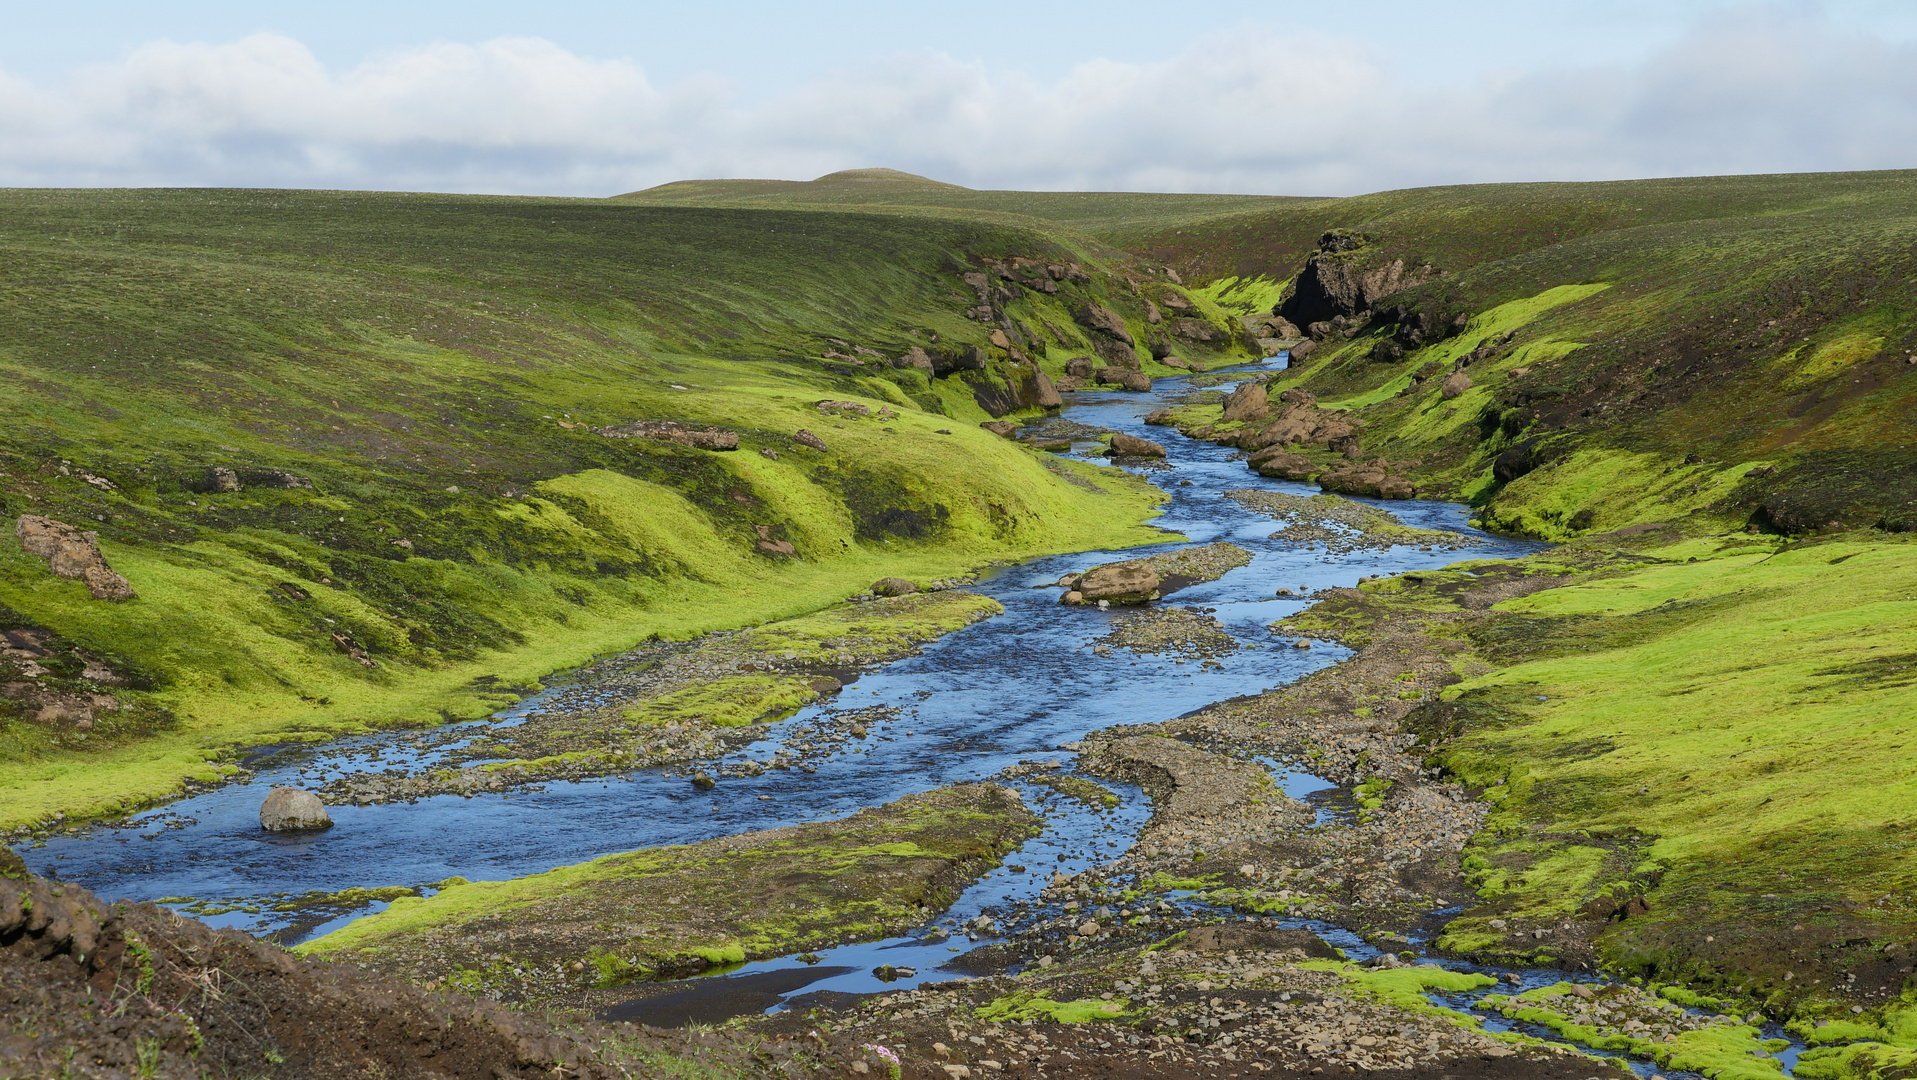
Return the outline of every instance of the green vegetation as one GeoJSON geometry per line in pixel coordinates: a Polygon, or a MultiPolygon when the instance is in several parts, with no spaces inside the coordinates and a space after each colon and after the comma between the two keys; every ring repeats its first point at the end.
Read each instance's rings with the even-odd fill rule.
{"type": "Polygon", "coordinates": [[[1366,319],[1334,332],[1276,388],[1302,387],[1364,421],[1364,454],[1408,463],[1421,491],[1454,494],[1480,505],[1487,526],[1556,540],[1662,521],[1688,521],[1701,528],[1747,524],[1786,534],[1917,521],[1917,476],[1907,415],[1917,392],[1917,297],[1910,292],[1917,216],[1909,200],[1910,172],[1440,188],[1273,206],[1131,240],[1130,248],[1177,266],[1199,281],[1295,275],[1323,232],[1336,227],[1359,248],[1338,258],[1362,269],[1400,260],[1432,279],[1376,301],[1366,319]],[[1439,385],[1462,361],[1471,386],[1447,399],[1439,385]]]}
{"type": "MultiPolygon", "coordinates": [[[[1588,1022],[1566,1013],[1566,1003],[1578,1001],[1571,994],[1572,984],[1560,983],[1512,997],[1488,996],[1483,1002],[1508,1017],[1542,1026],[1574,1042],[1598,1049],[1622,1051],[1674,1070],[1698,1073],[1723,1080],[1772,1080],[1783,1075],[1783,1063],[1770,1055],[1788,1046],[1787,1040],[1765,1039],[1756,1027],[1722,1018],[1703,1024],[1663,1017],[1665,1025],[1679,1028],[1665,1038],[1649,1038],[1649,1028],[1639,1027],[1645,1034],[1631,1034],[1619,1028],[1625,1022],[1619,1014],[1588,1022]]],[[[1659,1010],[1654,1008],[1649,1015],[1656,1022],[1659,1010]]],[[[1624,1000],[1617,995],[1610,995],[1612,1001],[1624,1000]]]]}
{"type": "Polygon", "coordinates": [[[46,690],[112,694],[122,706],[85,728],[17,699],[0,708],[0,827],[128,810],[229,773],[232,748],[486,714],[554,671],[652,636],[677,638],[815,611],[883,577],[942,578],[992,559],[1163,540],[1139,524],[1162,495],[1118,471],[1053,460],[977,429],[985,402],[1016,405],[1017,362],[962,312],[977,300],[961,276],[994,259],[1060,260],[1084,267],[1083,280],[994,300],[1025,350],[1054,372],[1086,343],[1070,305],[1104,302],[1144,334],[1142,304],[1090,240],[1064,230],[942,216],[664,207],[582,201],[302,192],[13,192],[0,195],[0,376],[15,386],[0,434],[0,508],[88,526],[139,598],[109,604],[14,547],[0,546],[0,619],[98,659],[111,676],[46,690]],[[741,449],[727,454],[596,431],[642,418],[737,432],[741,449]],[[885,362],[915,345],[942,359],[986,349],[986,369],[943,377],[885,362]],[[867,412],[815,409],[820,398],[859,403],[867,412]],[[793,438],[814,430],[824,452],[793,438]]]}
{"type": "MultiPolygon", "coordinates": [[[[1432,992],[1457,993],[1495,985],[1497,980],[1486,974],[1449,971],[1435,966],[1414,966],[1384,969],[1374,969],[1336,960],[1313,960],[1296,965],[1301,969],[1331,972],[1343,979],[1359,994],[1416,1014],[1442,1017],[1461,1026],[1476,1028],[1482,1026],[1476,1018],[1460,1011],[1433,1005],[1427,995],[1432,992]]],[[[1511,1041],[1529,1041],[1521,1036],[1511,1036],[1511,1041]]]]}
{"type": "MultiPolygon", "coordinates": [[[[1904,537],[1842,535],[1799,543],[1737,532],[1703,538],[1651,530],[1626,541],[1633,550],[1585,541],[1514,563],[1479,562],[1366,584],[1355,597],[1325,602],[1291,622],[1359,643],[1384,619],[1399,619],[1447,642],[1453,667],[1468,676],[1406,718],[1437,764],[1479,789],[1494,810],[1466,852],[1463,869],[1485,902],[1451,923],[1436,943],[1457,952],[1518,962],[1551,962],[1586,934],[1611,970],[1707,988],[1713,995],[1812,1021],[1859,1006],[1874,1024],[1873,1002],[1900,995],[1917,920],[1917,848],[1907,838],[1912,773],[1907,724],[1917,672],[1908,644],[1917,630],[1917,564],[1904,537]]],[[[1668,987],[1666,997],[1703,1004],[1705,1000],[1668,987]]]]}
{"type": "Polygon", "coordinates": [[[1053,1001],[1046,989],[1034,992],[1018,992],[998,998],[972,1011],[977,1018],[997,1023],[1040,1020],[1069,1024],[1119,1020],[1130,1014],[1130,1000],[1121,998],[1109,1000],[1093,999],[1053,1001]]]}
{"type": "Polygon", "coordinates": [[[493,990],[517,1000],[539,1000],[859,940],[873,940],[918,924],[948,907],[966,885],[991,868],[1035,830],[1037,820],[1011,790],[990,784],[964,784],[911,796],[837,821],[805,824],[675,847],[641,849],[518,879],[452,885],[430,897],[399,897],[388,908],[298,947],[304,954],[352,960],[424,983],[444,980],[469,990],[493,990]]]}

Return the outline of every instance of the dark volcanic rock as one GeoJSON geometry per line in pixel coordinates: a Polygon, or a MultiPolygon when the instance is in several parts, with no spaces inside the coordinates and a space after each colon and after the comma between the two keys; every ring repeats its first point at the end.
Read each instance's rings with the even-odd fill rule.
{"type": "Polygon", "coordinates": [[[1149,392],[1151,388],[1150,378],[1139,371],[1112,367],[1104,367],[1096,370],[1093,377],[1097,382],[1118,384],[1133,392],[1149,392]]]}
{"type": "Polygon", "coordinates": [[[1130,346],[1134,340],[1121,317],[1108,308],[1096,303],[1090,303],[1074,311],[1075,320],[1081,325],[1130,346]]]}
{"type": "Polygon", "coordinates": [[[1493,464],[1494,479],[1501,484],[1509,483],[1536,469],[1542,462],[1539,439],[1533,438],[1519,442],[1498,455],[1493,464]]]}
{"type": "Polygon", "coordinates": [[[1366,247],[1366,238],[1344,230],[1334,230],[1321,237],[1319,250],[1310,255],[1276,313],[1300,326],[1368,311],[1379,299],[1438,276],[1434,268],[1428,265],[1408,267],[1402,259],[1385,260],[1366,247]]]}
{"type": "Polygon", "coordinates": [[[1095,353],[1109,364],[1133,370],[1140,368],[1140,361],[1132,345],[1126,342],[1106,337],[1099,336],[1093,338],[1092,344],[1095,353]]]}

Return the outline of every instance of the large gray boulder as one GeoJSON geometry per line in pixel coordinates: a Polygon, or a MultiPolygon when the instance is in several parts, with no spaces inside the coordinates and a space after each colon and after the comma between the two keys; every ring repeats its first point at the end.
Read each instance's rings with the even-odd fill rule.
{"type": "Polygon", "coordinates": [[[1086,572],[1075,584],[1074,591],[1080,593],[1083,602],[1096,603],[1101,600],[1116,604],[1141,604],[1159,597],[1160,577],[1148,563],[1141,561],[1127,561],[1103,565],[1086,572]]]}
{"type": "Polygon", "coordinates": [[[330,828],[333,823],[325,806],[317,795],[302,789],[286,786],[275,786],[261,805],[260,818],[262,827],[269,831],[302,831],[330,828]]]}

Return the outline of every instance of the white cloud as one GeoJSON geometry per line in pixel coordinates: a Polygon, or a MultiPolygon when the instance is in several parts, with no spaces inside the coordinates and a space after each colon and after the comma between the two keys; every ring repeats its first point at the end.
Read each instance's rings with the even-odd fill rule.
{"type": "Polygon", "coordinates": [[[734,85],[711,78],[658,87],[632,62],[586,59],[534,38],[432,45],[377,56],[347,71],[329,70],[296,40],[265,34],[222,45],[149,43],[117,63],[84,69],[63,86],[33,86],[0,73],[0,182],[22,185],[202,184],[604,194],[695,176],[807,177],[840,168],[886,164],[973,186],[1338,193],[1431,183],[1917,166],[1917,47],[1847,33],[1770,8],[1743,8],[1703,22],[1675,46],[1627,67],[1511,71],[1413,87],[1361,43],[1306,33],[1239,32],[1206,38],[1170,59],[1143,65],[1094,60],[1050,77],[990,70],[937,54],[901,55],[826,74],[797,89],[748,106],[734,85]]]}

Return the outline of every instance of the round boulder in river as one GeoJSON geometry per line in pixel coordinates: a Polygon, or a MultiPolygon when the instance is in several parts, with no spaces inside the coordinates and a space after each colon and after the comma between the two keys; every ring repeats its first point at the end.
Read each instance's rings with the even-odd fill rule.
{"type": "Polygon", "coordinates": [[[301,789],[287,786],[275,786],[262,804],[260,811],[261,826],[270,831],[318,830],[331,827],[333,823],[324,805],[317,795],[301,789]]]}

